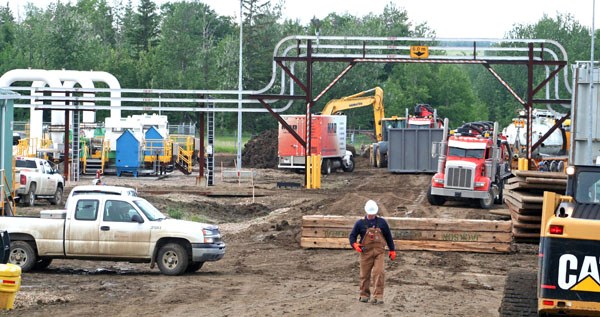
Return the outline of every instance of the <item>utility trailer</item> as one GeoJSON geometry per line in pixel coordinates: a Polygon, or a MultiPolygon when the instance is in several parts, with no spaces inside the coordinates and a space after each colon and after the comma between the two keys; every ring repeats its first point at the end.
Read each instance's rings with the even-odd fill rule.
{"type": "MultiPolygon", "coordinates": [[[[341,167],[345,172],[352,172],[354,169],[354,159],[352,153],[346,149],[346,116],[340,115],[312,115],[311,123],[311,140],[310,142],[312,155],[321,155],[322,161],[322,173],[328,174],[341,167]]],[[[303,170],[305,168],[306,152],[305,148],[279,123],[278,136],[278,168],[303,170]]],[[[306,119],[305,115],[283,115],[282,117],[286,122],[290,126],[302,137],[306,137],[306,119]]]]}

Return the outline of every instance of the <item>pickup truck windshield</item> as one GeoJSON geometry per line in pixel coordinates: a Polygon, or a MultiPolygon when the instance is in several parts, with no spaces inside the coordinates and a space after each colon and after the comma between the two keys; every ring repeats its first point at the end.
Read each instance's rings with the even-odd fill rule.
{"type": "Polygon", "coordinates": [[[159,220],[166,219],[166,216],[164,215],[157,209],[151,204],[145,200],[142,199],[133,201],[140,209],[150,221],[155,221],[159,220]]]}

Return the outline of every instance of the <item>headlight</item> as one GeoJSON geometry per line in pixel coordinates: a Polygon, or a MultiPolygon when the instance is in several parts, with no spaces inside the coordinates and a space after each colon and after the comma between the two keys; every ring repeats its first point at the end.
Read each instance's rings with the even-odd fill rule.
{"type": "Polygon", "coordinates": [[[475,182],[475,187],[483,187],[485,184],[485,182],[475,182]]]}
{"type": "Polygon", "coordinates": [[[433,178],[433,180],[435,183],[442,184],[444,183],[444,180],[443,179],[433,178]]]}
{"type": "Polygon", "coordinates": [[[217,238],[218,240],[220,237],[218,230],[202,229],[202,231],[204,238],[204,243],[215,243],[217,238]]]}

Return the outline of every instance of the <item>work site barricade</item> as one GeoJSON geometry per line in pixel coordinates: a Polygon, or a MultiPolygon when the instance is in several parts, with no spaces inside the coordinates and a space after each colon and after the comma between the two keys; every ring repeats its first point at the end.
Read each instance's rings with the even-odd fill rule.
{"type": "Polygon", "coordinates": [[[13,309],[14,305],[14,301],[21,284],[21,269],[19,266],[12,264],[0,264],[0,309],[13,309]]]}

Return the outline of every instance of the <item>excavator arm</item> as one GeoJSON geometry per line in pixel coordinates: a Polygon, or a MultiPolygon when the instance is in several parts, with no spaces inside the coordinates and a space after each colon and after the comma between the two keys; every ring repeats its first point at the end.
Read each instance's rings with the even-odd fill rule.
{"type": "Polygon", "coordinates": [[[335,115],[345,110],[370,106],[373,107],[375,131],[375,136],[377,141],[382,141],[383,137],[382,132],[382,119],[385,118],[383,100],[383,90],[379,87],[375,87],[375,88],[363,91],[356,94],[338,99],[334,99],[328,102],[321,112],[322,115],[335,115]],[[367,95],[373,91],[373,95],[367,95]]]}

